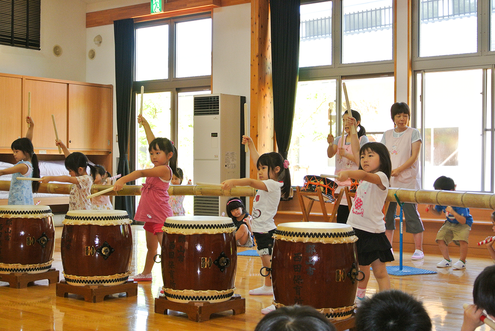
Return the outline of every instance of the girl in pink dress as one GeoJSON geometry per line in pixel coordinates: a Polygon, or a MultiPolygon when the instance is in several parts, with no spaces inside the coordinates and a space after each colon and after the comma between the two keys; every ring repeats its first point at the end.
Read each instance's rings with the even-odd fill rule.
{"type": "Polygon", "coordinates": [[[146,181],[141,190],[141,198],[134,220],[144,222],[144,229],[146,233],[147,251],[145,266],[143,271],[132,278],[136,281],[152,281],[152,276],[151,272],[154,264],[154,257],[157,253],[158,246],[161,244],[163,236],[162,227],[167,218],[173,216],[173,212],[169,203],[169,198],[168,189],[173,175],[176,171],[177,166],[177,150],[169,139],[165,138],[155,138],[149,145],[150,158],[155,167],[150,169],[137,170],[117,180],[114,185],[114,190],[118,191],[123,189],[124,184],[142,177],[147,177],[146,181]]]}

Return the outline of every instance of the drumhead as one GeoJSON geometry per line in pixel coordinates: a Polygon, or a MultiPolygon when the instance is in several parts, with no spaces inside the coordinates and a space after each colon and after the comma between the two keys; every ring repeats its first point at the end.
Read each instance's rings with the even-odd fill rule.
{"type": "Polygon", "coordinates": [[[212,216],[175,216],[167,218],[163,228],[163,231],[167,233],[190,234],[215,233],[227,233],[235,231],[235,226],[232,220],[228,217],[212,216]]]}
{"type": "Polygon", "coordinates": [[[5,218],[43,218],[53,216],[51,208],[49,206],[39,205],[2,205],[0,208],[0,217],[5,218]]]}
{"type": "Polygon", "coordinates": [[[63,222],[64,225],[96,225],[107,226],[114,225],[131,224],[133,220],[130,220],[126,211],[120,210],[75,210],[71,211],[68,211],[63,222]]]}
{"type": "Polygon", "coordinates": [[[298,242],[312,242],[335,243],[345,243],[358,241],[353,229],[350,225],[338,223],[320,222],[293,222],[289,223],[282,223],[277,226],[274,237],[274,239],[298,242]]]}

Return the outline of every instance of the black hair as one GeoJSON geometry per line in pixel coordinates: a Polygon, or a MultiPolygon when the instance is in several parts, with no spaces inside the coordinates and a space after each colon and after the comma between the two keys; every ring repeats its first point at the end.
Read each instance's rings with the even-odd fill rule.
{"type": "Polygon", "coordinates": [[[109,177],[111,177],[111,175],[104,167],[104,166],[97,164],[94,165],[94,166],[90,168],[91,176],[93,177],[93,181],[96,180],[96,175],[99,174],[102,178],[106,175],[105,174],[109,177]]]}
{"type": "Polygon", "coordinates": [[[373,331],[377,330],[384,331],[430,331],[432,328],[431,320],[422,303],[407,293],[397,290],[387,290],[382,292],[377,293],[373,297],[365,299],[357,310],[356,317],[356,330],[365,331],[373,331]]]}
{"type": "Polygon", "coordinates": [[[332,324],[329,321],[325,316],[314,308],[309,306],[303,306],[296,305],[292,306],[287,306],[279,308],[269,313],[259,321],[254,331],[305,331],[309,330],[314,331],[336,331],[336,327],[332,324]]]}
{"type": "Polygon", "coordinates": [[[227,201],[226,208],[227,215],[231,218],[235,218],[234,217],[231,212],[239,207],[242,208],[242,214],[246,214],[246,209],[244,204],[240,198],[236,197],[232,198],[231,198],[227,201]]]}
{"type": "Polygon", "coordinates": [[[184,177],[183,172],[183,170],[182,169],[177,167],[175,172],[174,173],[175,176],[180,179],[180,185],[182,182],[184,177]]]}
{"type": "Polygon", "coordinates": [[[495,265],[492,265],[485,268],[477,277],[474,283],[473,290],[473,303],[479,308],[486,310],[487,313],[492,316],[495,316],[495,265]]]}
{"type": "MultiPolygon", "coordinates": [[[[386,174],[387,178],[390,180],[392,168],[390,157],[390,153],[385,145],[379,142],[368,142],[361,147],[359,157],[368,151],[372,151],[379,155],[380,161],[380,165],[378,171],[381,171],[386,174]]],[[[359,169],[363,170],[360,163],[359,169]]]]}
{"type": "Polygon", "coordinates": [[[74,152],[70,154],[69,154],[65,160],[65,166],[67,170],[71,171],[71,170],[75,172],[78,177],[79,173],[79,168],[83,168],[85,172],[87,167],[90,167],[90,172],[92,173],[95,171],[93,166],[88,163],[89,162],[87,158],[83,153],[78,152],[74,152]]]}
{"type": "Polygon", "coordinates": [[[454,180],[452,178],[444,176],[439,176],[435,181],[433,185],[435,190],[455,190],[456,185],[455,184],[454,180]]]}
{"type": "MultiPolygon", "coordinates": [[[[358,138],[359,138],[364,135],[366,135],[366,129],[360,124],[358,124],[357,128],[357,132],[358,138]]],[[[352,117],[356,119],[356,122],[361,122],[361,116],[359,112],[351,109],[352,117]]],[[[346,113],[348,112],[344,112],[343,117],[346,113]]]]}
{"type": "MultiPolygon", "coordinates": [[[[11,147],[12,150],[18,150],[30,156],[33,169],[33,173],[32,178],[39,178],[40,176],[39,162],[38,161],[37,156],[34,152],[34,148],[32,143],[30,139],[23,137],[25,138],[19,138],[12,142],[11,147]]],[[[38,181],[32,181],[32,192],[37,192],[40,184],[38,181]]]]}
{"type": "Polygon", "coordinates": [[[404,102],[396,102],[398,103],[394,103],[391,107],[391,116],[393,122],[396,114],[407,114],[409,117],[410,119],[411,115],[411,114],[409,106],[404,102]]]}
{"type": "Polygon", "coordinates": [[[282,198],[286,199],[290,197],[291,183],[290,173],[287,165],[285,169],[285,164],[289,164],[284,159],[280,153],[274,152],[268,152],[270,153],[265,153],[260,156],[257,161],[257,170],[262,166],[268,166],[268,177],[271,178],[269,173],[273,171],[277,166],[281,169],[277,176],[277,180],[282,181],[283,185],[281,190],[282,194],[282,198]]]}
{"type": "Polygon", "coordinates": [[[163,151],[167,153],[168,153],[172,152],[173,154],[169,161],[170,167],[172,170],[173,174],[177,174],[177,163],[178,155],[177,150],[174,145],[172,141],[167,138],[162,138],[158,137],[160,138],[155,138],[149,145],[149,151],[150,153],[153,149],[163,151]]]}

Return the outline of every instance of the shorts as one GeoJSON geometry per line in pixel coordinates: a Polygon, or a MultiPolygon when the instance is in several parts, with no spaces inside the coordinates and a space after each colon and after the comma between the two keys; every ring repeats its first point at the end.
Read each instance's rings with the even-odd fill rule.
{"type": "Polygon", "coordinates": [[[155,235],[164,231],[162,229],[163,225],[162,223],[146,222],[145,223],[143,227],[144,229],[145,230],[152,233],[155,235]]]}
{"type": "Polygon", "coordinates": [[[358,238],[356,244],[358,255],[358,261],[359,265],[366,266],[370,265],[373,262],[378,259],[383,263],[388,262],[394,261],[394,257],[391,249],[392,247],[389,241],[384,232],[382,233],[372,233],[361,230],[354,228],[355,234],[358,238]]]}
{"type": "MultiPolygon", "coordinates": [[[[416,204],[408,203],[403,203],[403,219],[405,220],[406,228],[406,232],[414,234],[424,232],[424,227],[419,215],[416,204]]],[[[386,230],[395,230],[395,219],[397,208],[397,202],[390,202],[389,208],[386,214],[385,218],[386,226],[386,230]]]]}
{"type": "Polygon", "coordinates": [[[459,241],[463,241],[468,243],[468,239],[471,228],[468,224],[456,224],[446,221],[439,230],[436,237],[436,241],[442,240],[448,245],[453,241],[457,245],[459,245],[459,241]]]}
{"type": "Polygon", "coordinates": [[[273,235],[274,234],[276,229],[274,229],[266,233],[254,233],[254,236],[256,240],[257,248],[259,256],[267,255],[271,255],[272,253],[273,246],[274,242],[273,235]]]}

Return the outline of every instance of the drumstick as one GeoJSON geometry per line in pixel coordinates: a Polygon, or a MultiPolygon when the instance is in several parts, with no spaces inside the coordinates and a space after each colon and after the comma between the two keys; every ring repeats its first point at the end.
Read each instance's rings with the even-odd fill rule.
{"type": "MultiPolygon", "coordinates": [[[[141,92],[140,109],[140,113],[139,113],[142,117],[143,108],[143,104],[144,100],[143,95],[144,97],[144,86],[141,86],[141,92]]],[[[142,127],[142,124],[140,124],[140,127],[142,127]]]]}
{"type": "Polygon", "coordinates": [[[102,195],[109,192],[113,191],[114,187],[112,185],[112,187],[105,189],[101,191],[95,193],[88,196],[86,197],[89,199],[94,198],[94,197],[102,195]]]}
{"type": "MultiPolygon", "coordinates": [[[[28,117],[31,117],[31,92],[28,92],[28,117]]],[[[29,129],[30,127],[30,122],[28,125],[29,129]]]]}
{"type": "Polygon", "coordinates": [[[328,113],[329,123],[329,134],[332,135],[332,115],[331,117],[332,110],[331,103],[329,103],[328,113]]]}
{"type": "Polygon", "coordinates": [[[322,177],[329,178],[337,178],[339,177],[338,175],[324,174],[319,175],[322,177]]]}
{"type": "MultiPolygon", "coordinates": [[[[486,315],[482,314],[480,317],[480,319],[483,323],[487,325],[494,330],[495,330],[495,322],[488,318],[487,317],[486,315]]],[[[469,304],[465,303],[463,306],[464,310],[468,309],[469,308],[469,304]]]]}
{"type": "Polygon", "coordinates": [[[117,179],[121,177],[123,175],[119,174],[118,175],[108,178],[107,179],[107,180],[112,181],[117,179]]]}
{"type": "MultiPolygon", "coordinates": [[[[54,115],[52,113],[52,118],[55,134],[57,142],[59,140],[56,124],[54,115]]],[[[62,153],[61,147],[57,145],[59,153],[62,153]]]]}
{"type": "Polygon", "coordinates": [[[493,237],[487,237],[485,240],[478,242],[478,246],[480,246],[491,242],[495,240],[495,236],[491,236],[493,237]]]}
{"type": "Polygon", "coordinates": [[[16,177],[17,180],[23,180],[36,181],[40,181],[43,179],[41,178],[36,178],[20,177],[16,177]]]}
{"type": "Polygon", "coordinates": [[[346,87],[346,85],[347,84],[343,83],[343,88],[346,104],[346,111],[352,118],[352,114],[350,104],[346,87]]]}
{"type": "MultiPolygon", "coordinates": [[[[248,122],[247,105],[247,101],[244,105],[244,133],[247,137],[248,135],[248,128],[249,130],[248,122]]],[[[248,150],[248,146],[249,145],[245,144],[245,151],[247,154],[248,150]]]]}

